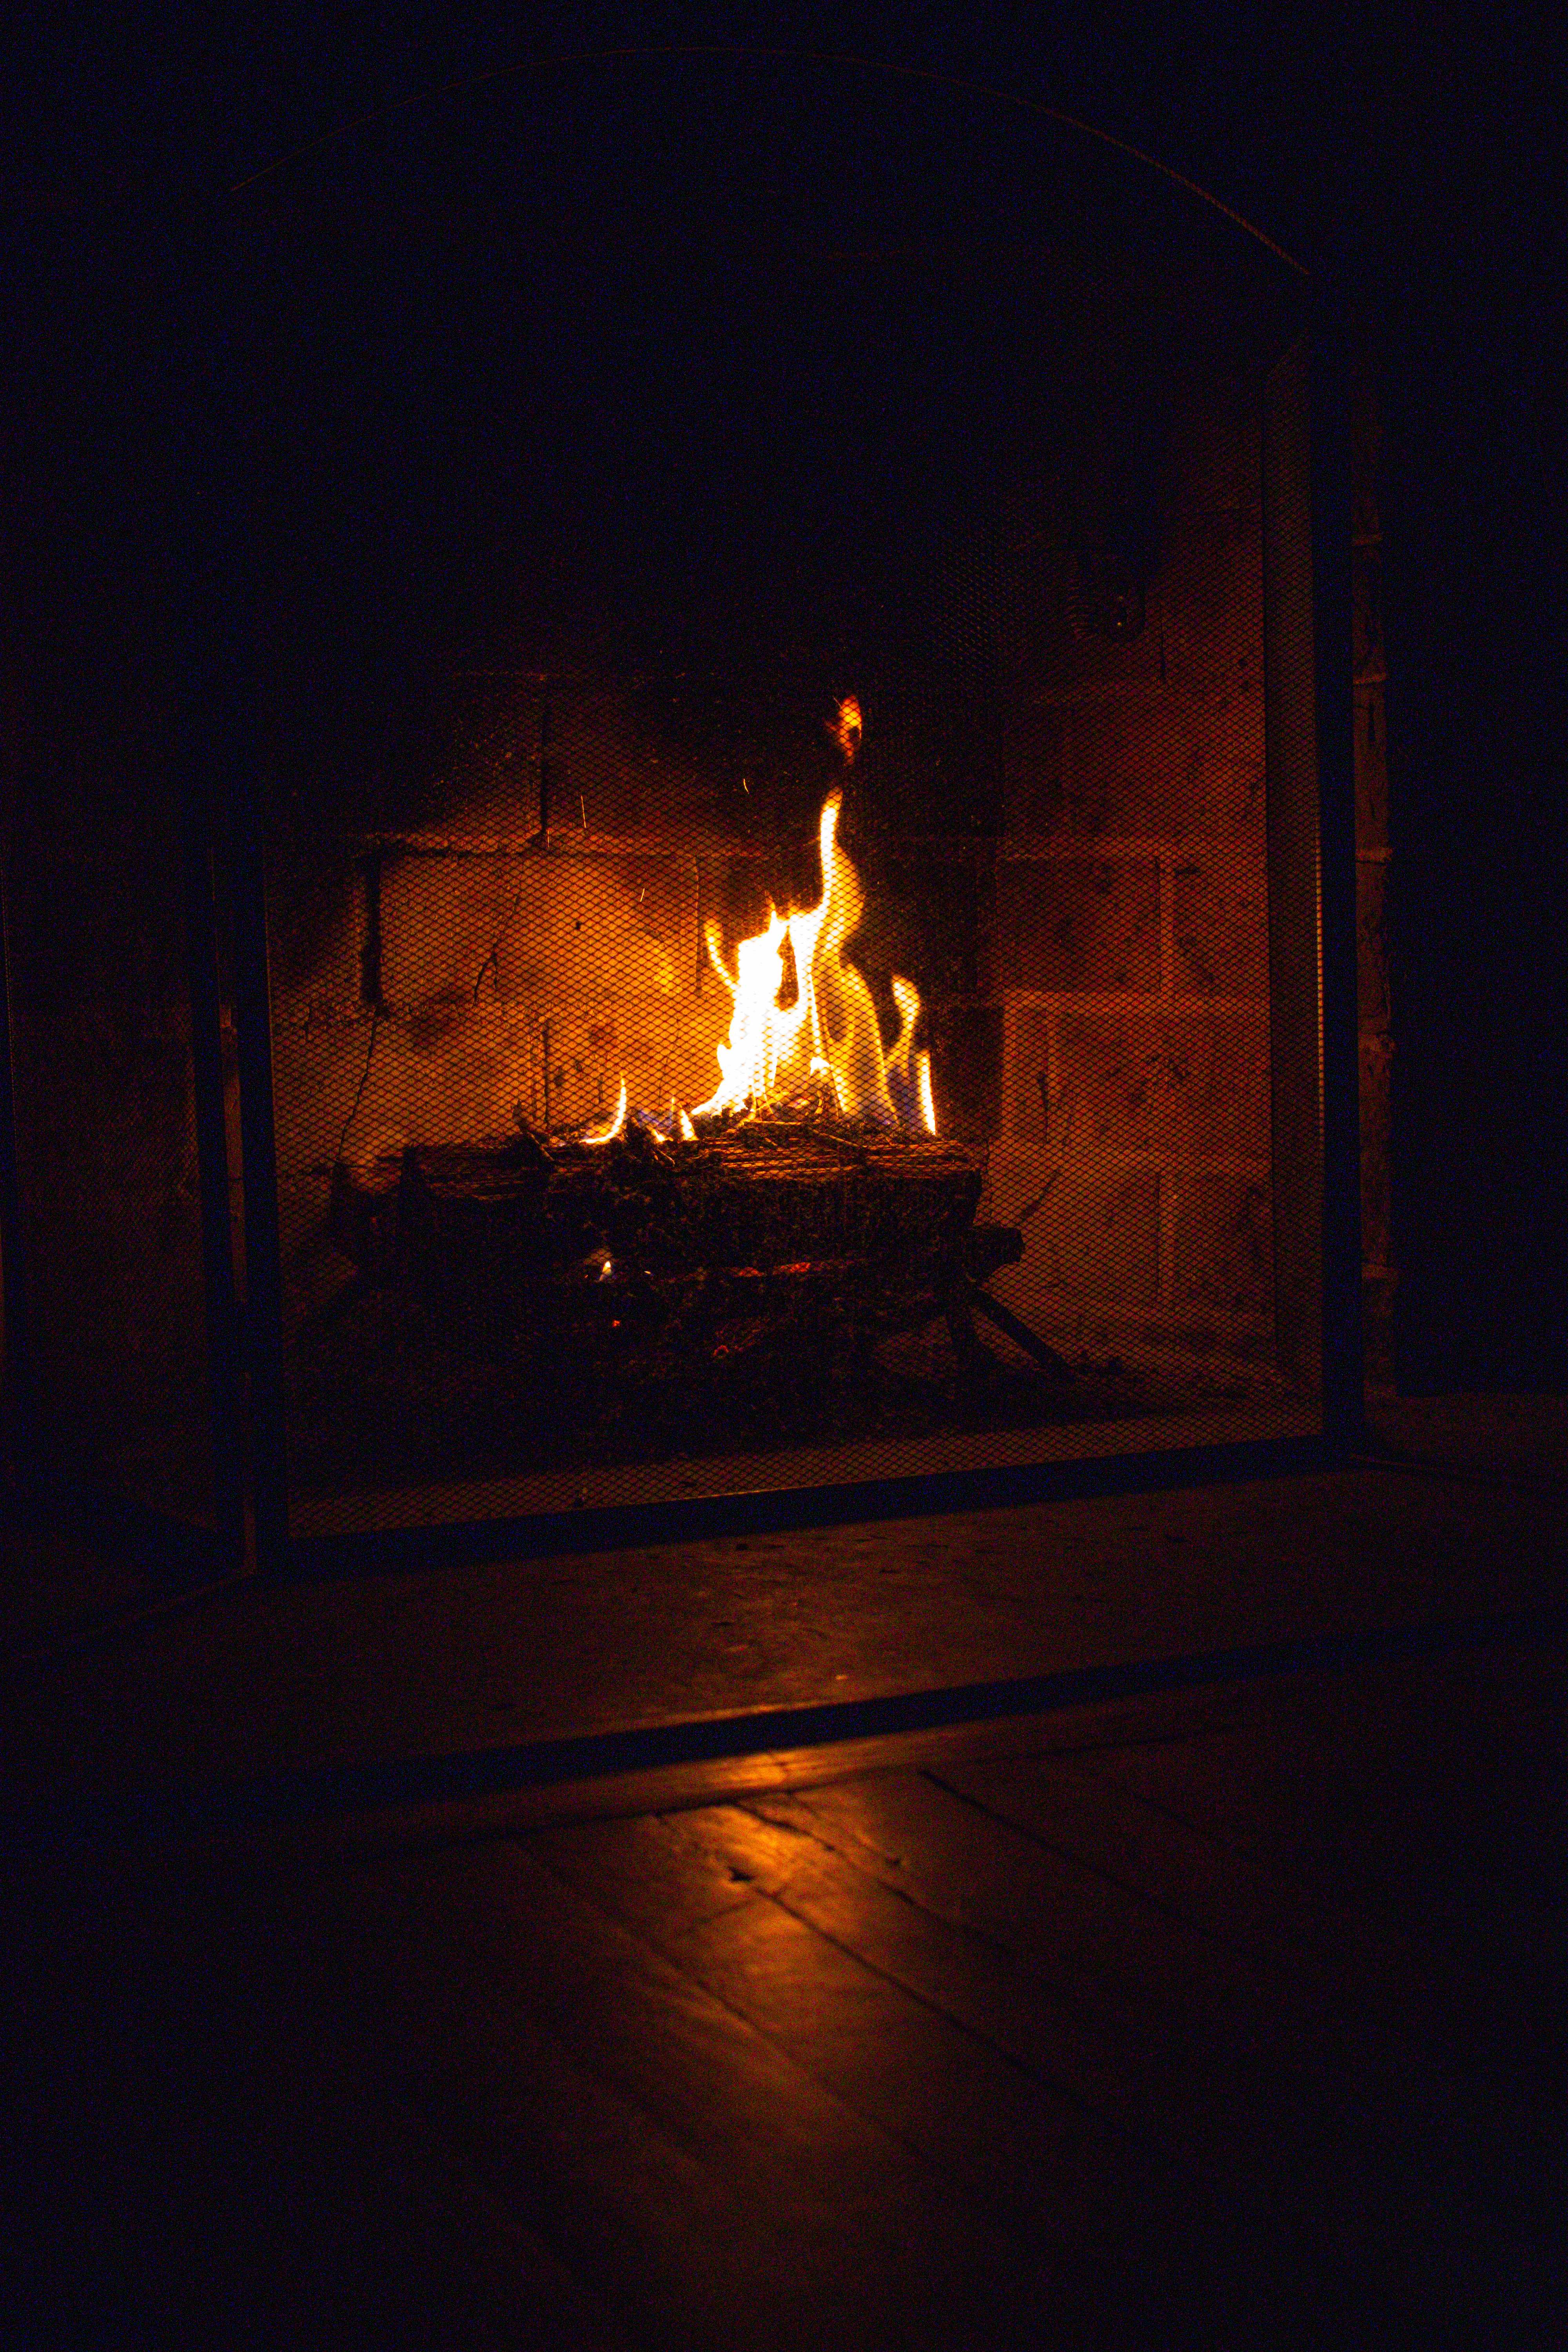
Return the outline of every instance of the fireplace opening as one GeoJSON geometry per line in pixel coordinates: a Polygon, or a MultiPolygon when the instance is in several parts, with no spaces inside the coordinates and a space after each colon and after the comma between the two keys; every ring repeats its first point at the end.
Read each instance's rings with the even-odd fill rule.
{"type": "MultiPolygon", "coordinates": [[[[253,523],[257,586],[239,793],[256,823],[219,822],[210,924],[216,1059],[204,1080],[182,971],[132,985],[95,942],[70,1003],[49,930],[62,829],[14,846],[7,882],[18,1181],[43,1389],[89,1349],[112,1362],[125,1297],[159,1296],[158,1249],[118,1172],[60,1139],[91,1113],[95,1061],[50,1024],[163,1025],[174,1074],[136,1148],[177,1202],[186,1321],[200,1323],[199,1097],[210,1091],[254,1396],[268,1390],[289,1526],[300,1536],[1037,1465],[1321,1431],[1323,1095],[1307,311],[1299,275],[1213,210],[1068,127],[890,78],[711,58],[563,68],[295,164],[237,196],[222,234],[248,410],[232,463],[253,523]],[[66,1300],[67,1224],[108,1223],[135,1276],[66,1300]],[[66,1066],[81,1094],[68,1118],[44,1108],[66,1066]]],[[[132,1488],[223,1374],[190,1360],[99,1458],[132,1488]]],[[[173,841],[188,773],[150,782],[136,785],[173,841]]]]}

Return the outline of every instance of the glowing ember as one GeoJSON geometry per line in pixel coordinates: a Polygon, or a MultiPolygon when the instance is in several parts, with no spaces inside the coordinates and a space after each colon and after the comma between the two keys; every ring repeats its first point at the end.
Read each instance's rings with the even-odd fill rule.
{"type": "Polygon", "coordinates": [[[733,974],[723,962],[717,925],[706,928],[710,958],[733,999],[729,1039],[717,1049],[723,1081],[697,1114],[773,1110],[812,1092],[828,1090],[840,1116],[936,1133],[928,1053],[910,1058],[921,1000],[912,983],[896,975],[891,983],[901,1026],[890,1050],[884,1050],[874,1003],[863,976],[841,953],[860,921],[864,904],[858,875],[836,841],[841,797],[835,793],[823,808],[819,827],[824,895],[816,908],[782,916],[771,908],[766,930],[740,943],[733,974]]]}

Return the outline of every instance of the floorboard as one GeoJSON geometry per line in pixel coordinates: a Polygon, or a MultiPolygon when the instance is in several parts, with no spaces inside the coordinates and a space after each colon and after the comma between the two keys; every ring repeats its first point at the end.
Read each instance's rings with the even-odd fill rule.
{"type": "Polygon", "coordinates": [[[1271,1708],[1255,1707],[1251,1721],[1177,1744],[1118,1750],[1092,1767],[1114,1786],[1196,1829],[1260,1873],[1302,1888],[1324,1921],[1352,1912],[1366,1936],[1417,1960],[1409,1974],[1426,1983],[1433,2019],[1446,2008],[1448,2042],[1484,2042],[1504,2000],[1510,2043],[1534,2034],[1544,2060],[1558,2034],[1568,1888],[1568,1772],[1545,1742],[1527,1743],[1500,1717],[1473,1669],[1338,1677],[1280,1692],[1271,1708]]]}
{"type": "Polygon", "coordinates": [[[639,2339],[719,2346],[865,2343],[889,2326],[900,2343],[992,2342],[1002,2313],[1036,2303],[1069,2323],[1047,2243],[1001,2230],[954,2195],[951,2182],[814,2079],[777,2045],[519,1846],[510,1844],[420,1864],[405,1872],[384,1949],[408,2031],[422,2042],[426,2085],[500,2194],[540,2197],[539,2224],[575,2266],[607,2281],[614,2303],[634,2315],[639,2339]],[[772,2296],[759,2305],[755,2283],[766,2277],[772,2296]]]}
{"type": "Polygon", "coordinates": [[[541,1840],[550,1863],[784,2051],[816,2081],[922,2158],[1019,2220],[1066,2258],[1097,2258],[1125,2240],[1131,2224],[1138,2152],[1099,2116],[914,1995],[855,1949],[809,1925],[699,1833],[700,1823],[651,1820],[600,1824],[541,1840]],[[1122,2213],[1104,2192],[1120,2172],[1124,2180],[1122,2213]]]}
{"type": "MultiPolygon", "coordinates": [[[[1552,2348],[1567,2338],[1568,1711],[1562,1646],[1543,1641],[1168,1697],[671,1769],[405,1814],[50,1851],[15,1838],[0,1884],[6,1990],[0,2157],[19,2189],[15,2334],[36,2352],[146,2344],[732,2352],[1053,2344],[1108,2352],[1221,2352],[1397,2344],[1552,2348]]],[[[163,1629],[61,1688],[30,1775],[47,1785],[62,1753],[123,1757],[128,1784],[156,1761],[395,1754],[463,1739],[525,1688],[551,1623],[574,1628],[522,1711],[547,1729],[583,1675],[599,1717],[650,1721],[669,1697],[742,1703],[730,1669],[682,1679],[706,1636],[692,1599],[778,1636],[759,1704],[854,1673],[889,1687],[880,1635],[922,1593],[894,1679],[936,1660],[952,1584],[974,1580],[980,1615],[942,1671],[1022,1656],[1010,1628],[1028,1618],[1034,1657],[1121,1655],[1134,1633],[1184,1638],[1377,1619],[1394,1590],[1478,1605],[1547,1572],[1556,1510],[1421,1469],[1319,1481],[1254,1592],[1242,1575],[1297,1489],[1028,1513],[756,1548],[541,1568],[531,1594],[501,1568],[437,1589],[462,1622],[441,1632],[437,1585],[247,1597],[205,1628],[163,1629]],[[1380,1591],[1357,1580],[1375,1528],[1397,1528],[1380,1591]],[[180,1707],[201,1699],[200,1738],[184,1748],[180,1707]],[[1061,1615],[1039,1598],[1066,1564],[1061,1615]]]]}

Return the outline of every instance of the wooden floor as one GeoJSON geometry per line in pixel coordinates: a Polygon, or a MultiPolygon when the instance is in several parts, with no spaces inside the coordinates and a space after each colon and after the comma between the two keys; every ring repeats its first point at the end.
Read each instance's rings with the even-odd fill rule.
{"type": "Polygon", "coordinates": [[[715,2347],[1559,2345],[1564,2338],[1564,1658],[1540,1645],[1248,1684],[1224,1692],[812,1757],[761,1790],[724,1767],[665,1809],[642,1790],[563,1790],[445,1836],[439,1822],[174,1851],[16,1857],[6,1900],[16,2075],[4,2126],[22,2197],[21,2344],[715,2347]]]}

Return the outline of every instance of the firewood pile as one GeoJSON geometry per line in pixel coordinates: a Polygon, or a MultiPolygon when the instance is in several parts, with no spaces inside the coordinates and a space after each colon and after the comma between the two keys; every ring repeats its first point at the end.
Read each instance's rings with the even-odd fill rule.
{"type": "MultiPolygon", "coordinates": [[[[709,1356],[742,1351],[757,1338],[829,1319],[863,1339],[945,1318],[962,1357],[977,1351],[973,1309],[997,1322],[1003,1313],[977,1286],[1023,1251],[1016,1229],[974,1223],[985,1171],[978,1153],[950,1140],[820,1115],[799,1118],[727,1115],[703,1118],[692,1139],[666,1139],[633,1118],[608,1141],[538,1134],[520,1119],[515,1134],[458,1145],[416,1145],[370,1168],[338,1163],[332,1188],[333,1234],[368,1282],[411,1284],[450,1328],[465,1324],[495,1336],[610,1340],[624,1353],[648,1331],[679,1329],[689,1348],[709,1356]]],[[[1058,1360],[1029,1333],[1023,1344],[1049,1368],[1058,1360]]]]}

